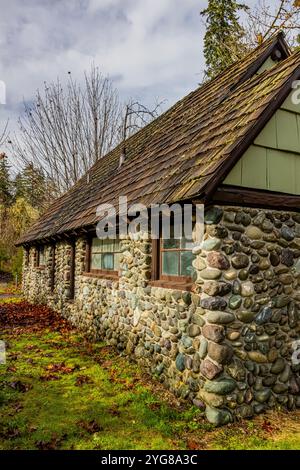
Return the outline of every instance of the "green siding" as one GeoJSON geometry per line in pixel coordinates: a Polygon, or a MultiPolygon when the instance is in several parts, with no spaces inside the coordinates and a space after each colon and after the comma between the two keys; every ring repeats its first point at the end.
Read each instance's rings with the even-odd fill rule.
{"type": "Polygon", "coordinates": [[[242,171],[242,178],[241,182],[244,187],[249,187],[258,188],[265,187],[267,183],[267,150],[264,148],[251,146],[245,154],[241,161],[242,171]]]}
{"type": "Polygon", "coordinates": [[[239,161],[234,167],[230,173],[230,180],[231,182],[227,184],[237,185],[241,185],[240,184],[242,177],[242,159],[239,160],[239,161]]]}
{"type": "MultiPolygon", "coordinates": [[[[293,93],[291,93],[287,99],[285,101],[281,107],[281,109],[294,112],[298,114],[300,114],[300,104],[294,104],[292,101],[292,97],[293,93]]],[[[297,98],[299,98],[299,92],[297,92],[297,98]]]]}
{"type": "Polygon", "coordinates": [[[274,61],[270,58],[272,57],[268,57],[268,58],[260,68],[257,73],[257,74],[261,74],[262,73],[266,70],[268,70],[272,68],[273,66],[277,64],[278,63],[274,61]]]}
{"type": "Polygon", "coordinates": [[[281,192],[300,195],[300,105],[294,105],[291,100],[291,94],[281,107],[275,114],[257,138],[224,181],[224,184],[281,192]]]}
{"type": "Polygon", "coordinates": [[[295,167],[296,163],[295,159],[300,157],[295,155],[275,150],[267,149],[267,168],[268,180],[267,189],[280,192],[296,194],[295,173],[295,167]]]}
{"type": "Polygon", "coordinates": [[[295,160],[295,183],[296,189],[295,194],[300,194],[300,159],[299,154],[295,160]]]}
{"type": "Polygon", "coordinates": [[[274,116],[267,124],[257,138],[254,143],[258,145],[259,145],[272,148],[278,148],[277,145],[277,131],[276,116],[274,116]]]}
{"type": "Polygon", "coordinates": [[[294,152],[299,152],[300,148],[300,139],[298,127],[297,122],[297,114],[287,111],[282,110],[278,110],[275,117],[276,119],[276,124],[278,145],[277,148],[283,150],[294,152]]]}

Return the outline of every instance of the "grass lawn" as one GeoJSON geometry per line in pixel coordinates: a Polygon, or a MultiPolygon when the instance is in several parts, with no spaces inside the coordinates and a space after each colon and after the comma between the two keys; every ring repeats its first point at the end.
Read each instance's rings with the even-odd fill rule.
{"type": "Polygon", "coordinates": [[[205,422],[202,412],[193,406],[180,403],[155,380],[144,374],[137,365],[104,344],[91,344],[81,335],[44,307],[34,307],[24,303],[3,303],[0,299],[0,339],[5,341],[7,348],[7,363],[0,366],[0,449],[112,449],[116,450],[133,449],[192,449],[300,449],[300,413],[274,412],[258,417],[251,421],[245,421],[217,429],[205,422]]]}

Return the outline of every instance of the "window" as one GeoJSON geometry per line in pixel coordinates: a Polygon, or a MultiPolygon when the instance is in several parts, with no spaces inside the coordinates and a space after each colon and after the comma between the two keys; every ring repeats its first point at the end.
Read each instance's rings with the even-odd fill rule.
{"type": "Polygon", "coordinates": [[[37,264],[36,262],[37,267],[44,267],[46,262],[45,247],[43,246],[37,248],[37,264]]]}
{"type": "Polygon", "coordinates": [[[97,238],[92,238],[89,244],[89,251],[90,249],[88,264],[88,271],[93,273],[114,274],[118,274],[119,269],[120,249],[120,245],[119,240],[101,240],[97,238]]]}
{"type": "Polygon", "coordinates": [[[172,238],[168,240],[161,240],[161,276],[192,277],[193,271],[193,267],[192,263],[195,257],[192,252],[194,246],[193,242],[189,241],[184,238],[180,239],[181,240],[172,238]]]}
{"type": "Polygon", "coordinates": [[[189,240],[184,237],[176,240],[172,234],[170,239],[153,240],[152,245],[152,281],[164,287],[182,287],[190,289],[192,286],[192,280],[194,271],[193,264],[193,260],[197,257],[192,252],[195,245],[194,242],[189,240]]]}

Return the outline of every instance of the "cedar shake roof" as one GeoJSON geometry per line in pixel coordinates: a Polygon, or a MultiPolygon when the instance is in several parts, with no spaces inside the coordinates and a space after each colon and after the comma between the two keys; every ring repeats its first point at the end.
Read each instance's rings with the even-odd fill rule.
{"type": "Polygon", "coordinates": [[[288,95],[293,81],[300,78],[300,52],[290,55],[281,33],[257,48],[242,60],[235,63],[219,76],[195,90],[154,121],[126,141],[126,159],[122,166],[118,169],[122,146],[121,144],[94,165],[89,172],[89,183],[86,175],[65,194],[55,201],[45,213],[18,242],[18,245],[45,240],[83,228],[91,227],[97,223],[96,209],[99,204],[108,203],[118,206],[118,196],[127,196],[129,204],[142,203],[148,206],[153,203],[170,203],[198,198],[206,202],[288,95]],[[272,68],[258,75],[256,73],[265,61],[278,48],[285,59],[272,68]]]}

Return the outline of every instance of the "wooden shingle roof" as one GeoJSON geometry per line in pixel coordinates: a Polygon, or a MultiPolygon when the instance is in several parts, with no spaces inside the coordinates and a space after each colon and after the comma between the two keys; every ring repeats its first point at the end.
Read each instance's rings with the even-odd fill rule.
{"type": "Polygon", "coordinates": [[[214,80],[200,87],[177,103],[164,114],[126,141],[126,159],[122,167],[118,168],[122,145],[116,148],[93,166],[89,173],[89,179],[85,176],[69,191],[57,200],[17,243],[24,244],[47,239],[85,227],[91,226],[97,223],[96,210],[99,204],[108,203],[118,206],[118,196],[127,196],[129,204],[142,203],[148,206],[154,203],[170,203],[188,200],[197,197],[207,200],[271,117],[289,93],[293,81],[300,78],[300,52],[290,56],[281,33],[259,47],[242,60],[234,64],[214,80]],[[274,50],[279,48],[286,59],[271,69],[257,75],[257,71],[274,50]]]}

